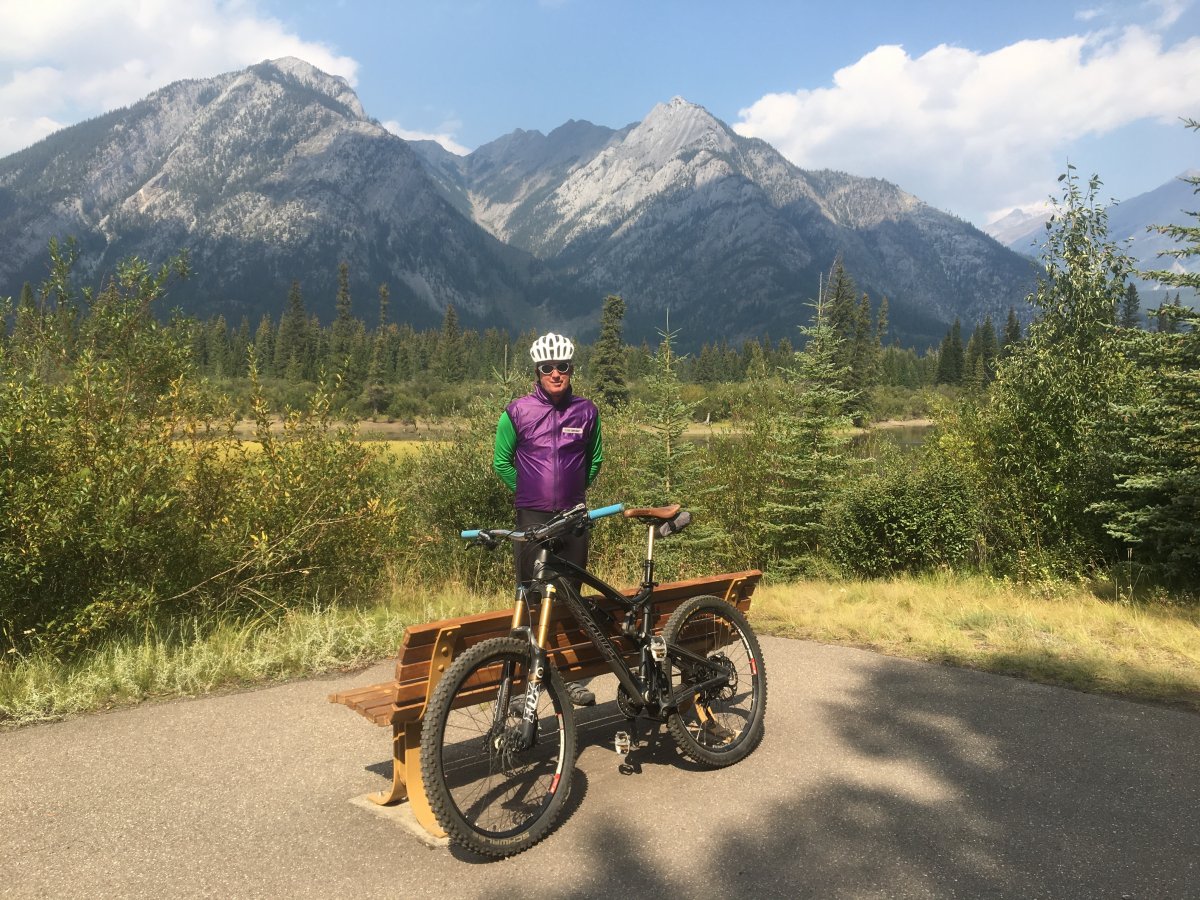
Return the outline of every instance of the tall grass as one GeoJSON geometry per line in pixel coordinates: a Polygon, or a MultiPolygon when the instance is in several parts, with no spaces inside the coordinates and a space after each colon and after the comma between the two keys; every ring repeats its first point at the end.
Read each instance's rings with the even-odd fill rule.
{"type": "MultiPolygon", "coordinates": [[[[811,581],[760,586],[754,596],[750,619],[764,633],[863,647],[902,657],[962,666],[1090,691],[1171,704],[1200,712],[1200,607],[1104,601],[1082,587],[1066,585],[1032,588],[988,579],[934,576],[883,581],[811,581]]],[[[408,625],[507,606],[507,592],[473,593],[456,580],[436,590],[398,582],[381,602],[364,607],[312,606],[253,621],[147,630],[139,636],[112,639],[68,663],[37,652],[0,663],[0,727],[45,722],[88,711],[134,704],[148,699],[191,696],[363,666],[393,656],[408,625]]]]}
{"type": "Polygon", "coordinates": [[[360,608],[315,605],[245,622],[192,622],[171,627],[148,627],[138,636],[112,637],[88,652],[65,661],[46,651],[12,655],[0,665],[0,726],[24,725],[61,719],[72,714],[129,705],[155,698],[192,696],[363,666],[395,654],[406,626],[473,612],[502,604],[498,597],[469,596],[463,591],[433,593],[397,586],[389,600],[360,608]]]}
{"type": "Polygon", "coordinates": [[[1200,712],[1200,608],[1155,602],[1114,602],[1099,598],[1086,587],[1067,584],[1030,587],[979,577],[929,577],[878,581],[812,582],[767,586],[754,593],[753,619],[761,630],[782,635],[870,648],[893,655],[985,670],[1083,690],[1172,703],[1200,712]]]}

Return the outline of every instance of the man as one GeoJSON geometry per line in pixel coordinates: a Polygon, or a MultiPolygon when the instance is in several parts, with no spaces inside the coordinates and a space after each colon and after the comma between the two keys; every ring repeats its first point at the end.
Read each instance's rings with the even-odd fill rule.
{"type": "MultiPolygon", "coordinates": [[[[499,418],[495,439],[493,468],[514,494],[516,527],[521,530],[548,521],[557,513],[583,503],[587,488],[598,474],[603,458],[600,419],[594,403],[571,392],[574,346],[568,338],[551,332],[536,339],[529,351],[535,365],[535,386],[532,392],[511,402],[499,418]]],[[[585,569],[588,557],[588,537],[586,531],[580,535],[567,535],[558,554],[585,569]]],[[[517,584],[526,583],[532,578],[534,554],[531,546],[519,543],[514,545],[517,584]]],[[[595,702],[594,694],[580,683],[570,683],[567,688],[574,705],[590,705],[595,702]]]]}

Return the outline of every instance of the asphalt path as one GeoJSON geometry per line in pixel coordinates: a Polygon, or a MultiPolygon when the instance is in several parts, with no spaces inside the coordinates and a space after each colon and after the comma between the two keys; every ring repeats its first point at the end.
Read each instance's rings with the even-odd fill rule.
{"type": "MultiPolygon", "coordinates": [[[[769,682],[766,738],[747,760],[726,770],[702,771],[678,757],[666,735],[633,756],[638,772],[623,774],[610,739],[625,724],[610,701],[581,712],[580,756],[565,819],[544,843],[508,861],[487,861],[453,848],[426,846],[404,827],[402,815],[368,808],[361,797],[387,785],[390,733],[324,698],[331,692],[388,678],[388,663],[349,676],[301,681],[243,693],[155,704],[0,734],[0,897],[262,897],[266,898],[711,896],[726,897],[1200,898],[1200,716],[838,647],[771,638],[762,641],[769,682]]],[[[602,697],[611,696],[611,678],[598,684],[602,697]]]]}

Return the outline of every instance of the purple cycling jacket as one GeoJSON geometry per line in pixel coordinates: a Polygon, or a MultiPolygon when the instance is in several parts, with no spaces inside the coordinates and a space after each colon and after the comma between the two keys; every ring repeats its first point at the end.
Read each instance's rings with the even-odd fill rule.
{"type": "Polygon", "coordinates": [[[571,394],[555,405],[538,384],[533,392],[511,402],[506,410],[516,435],[513,463],[516,472],[515,507],[546,511],[557,511],[570,508],[584,501],[599,425],[598,411],[592,401],[571,394]]]}

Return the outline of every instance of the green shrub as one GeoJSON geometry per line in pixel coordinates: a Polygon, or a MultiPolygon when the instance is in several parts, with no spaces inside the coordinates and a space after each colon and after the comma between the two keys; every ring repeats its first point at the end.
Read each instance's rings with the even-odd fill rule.
{"type": "Polygon", "coordinates": [[[21,308],[0,348],[0,538],[0,638],[14,650],[41,647],[67,655],[110,635],[176,616],[251,615],[368,589],[384,568],[392,543],[396,509],[384,494],[383,466],[346,432],[330,429],[327,397],[318,391],[311,414],[291,414],[282,436],[270,435],[262,389],[256,385],[252,402],[259,420],[261,451],[232,439],[232,420],[217,424],[229,407],[193,375],[177,330],[161,327],[151,311],[168,283],[169,266],[152,275],[141,261],[126,261],[98,294],[74,295],[69,276],[71,259],[52,246],[52,272],[37,306],[21,308]]]}
{"type": "Polygon", "coordinates": [[[845,487],[828,518],[826,553],[848,574],[863,577],[880,577],[903,573],[918,573],[945,566],[954,567],[976,559],[977,510],[968,479],[935,453],[924,452],[911,462],[898,452],[891,452],[873,475],[854,480],[845,487]]]}

